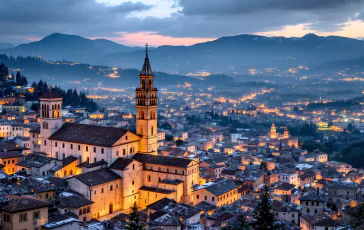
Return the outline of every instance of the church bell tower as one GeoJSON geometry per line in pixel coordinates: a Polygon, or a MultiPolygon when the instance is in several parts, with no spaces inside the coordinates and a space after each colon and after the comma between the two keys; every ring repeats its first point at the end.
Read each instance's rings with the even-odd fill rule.
{"type": "Polygon", "coordinates": [[[139,146],[139,152],[147,154],[157,155],[157,141],[158,137],[157,132],[157,113],[158,101],[157,94],[158,90],[154,86],[154,76],[150,64],[148,54],[148,45],[146,45],[146,54],[143,67],[141,72],[139,76],[140,80],[140,84],[139,88],[136,88],[136,134],[140,136],[141,138],[139,146]]]}
{"type": "Polygon", "coordinates": [[[40,143],[41,151],[51,155],[51,147],[48,138],[61,128],[63,123],[62,122],[61,110],[62,108],[62,97],[56,93],[51,91],[46,93],[40,97],[40,143]]]}

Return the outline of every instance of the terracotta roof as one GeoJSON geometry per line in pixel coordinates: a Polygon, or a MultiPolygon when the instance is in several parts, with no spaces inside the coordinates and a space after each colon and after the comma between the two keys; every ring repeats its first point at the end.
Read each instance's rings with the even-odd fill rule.
{"type": "Polygon", "coordinates": [[[51,203],[37,199],[33,197],[27,196],[7,195],[5,195],[6,201],[7,199],[6,203],[1,206],[1,203],[0,205],[0,209],[6,212],[11,213],[15,213],[24,211],[37,209],[47,207],[52,204],[51,203]]]}
{"type": "Polygon", "coordinates": [[[239,187],[239,186],[235,184],[232,180],[225,180],[220,182],[212,184],[211,186],[205,187],[206,190],[217,196],[219,196],[226,193],[231,191],[239,187]]]}
{"type": "Polygon", "coordinates": [[[283,183],[276,188],[280,190],[288,191],[294,188],[296,186],[294,185],[289,183],[285,183],[285,182],[283,183]]]}
{"type": "Polygon", "coordinates": [[[182,168],[186,168],[193,160],[181,158],[177,158],[164,156],[158,156],[138,153],[133,156],[133,159],[143,163],[147,163],[163,165],[168,166],[173,166],[182,168]]]}
{"type": "Polygon", "coordinates": [[[146,206],[149,210],[150,209],[157,211],[161,210],[167,206],[171,205],[172,204],[177,204],[177,202],[175,200],[171,199],[165,197],[165,198],[162,199],[155,202],[151,204],[146,206]]]}
{"type": "Polygon", "coordinates": [[[26,156],[24,154],[18,151],[9,151],[7,152],[1,152],[0,155],[0,159],[16,158],[22,157],[26,156]]]}
{"type": "Polygon", "coordinates": [[[66,123],[48,139],[52,140],[61,141],[99,146],[110,147],[129,131],[128,130],[121,128],[107,127],[94,125],[90,125],[70,123],[66,123]]]}
{"type": "Polygon", "coordinates": [[[16,165],[28,168],[34,167],[35,168],[39,168],[47,164],[53,160],[57,160],[56,159],[48,157],[38,154],[33,153],[26,156],[25,156],[24,160],[21,161],[16,165]]]}
{"type": "Polygon", "coordinates": [[[61,203],[57,206],[60,208],[77,208],[75,209],[82,207],[93,204],[94,202],[84,197],[79,196],[75,195],[68,195],[64,196],[60,196],[57,200],[61,203]]]}
{"type": "Polygon", "coordinates": [[[317,213],[319,214],[305,214],[300,217],[303,219],[311,225],[314,226],[334,227],[338,226],[337,225],[336,221],[326,214],[322,213],[317,213]]]}
{"type": "Polygon", "coordinates": [[[101,169],[85,173],[77,175],[73,177],[66,179],[68,180],[74,178],[78,179],[78,180],[87,185],[91,187],[106,183],[120,179],[122,178],[111,170],[109,169],[104,168],[106,169],[101,169]]]}
{"type": "Polygon", "coordinates": [[[122,170],[126,169],[126,167],[134,161],[133,159],[125,158],[118,158],[118,159],[114,161],[114,163],[108,168],[118,170],[122,170]]]}
{"type": "Polygon", "coordinates": [[[175,190],[164,189],[160,188],[156,188],[152,187],[143,186],[138,190],[148,191],[157,193],[170,194],[176,192],[175,190]]]}
{"type": "Polygon", "coordinates": [[[62,99],[63,97],[57,93],[55,92],[49,91],[51,92],[47,92],[40,96],[39,98],[51,98],[53,99],[58,98],[62,99]]]}

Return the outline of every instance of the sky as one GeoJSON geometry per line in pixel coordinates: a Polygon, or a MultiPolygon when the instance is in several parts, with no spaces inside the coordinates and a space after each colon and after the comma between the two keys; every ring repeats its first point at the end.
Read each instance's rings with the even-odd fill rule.
{"type": "Polygon", "coordinates": [[[241,34],[254,34],[270,36],[300,37],[308,33],[313,33],[324,36],[333,35],[357,38],[364,38],[364,0],[1,0],[0,15],[0,42],[8,42],[16,45],[39,40],[46,36],[56,32],[77,35],[93,39],[98,38],[105,38],[128,46],[141,46],[147,43],[152,46],[169,45],[190,45],[201,42],[210,41],[220,37],[241,34]]]}

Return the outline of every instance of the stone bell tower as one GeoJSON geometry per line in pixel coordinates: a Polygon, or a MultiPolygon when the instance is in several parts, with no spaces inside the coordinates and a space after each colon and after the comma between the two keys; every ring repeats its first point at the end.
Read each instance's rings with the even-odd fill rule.
{"type": "Polygon", "coordinates": [[[142,153],[157,155],[157,142],[158,138],[157,131],[157,115],[158,101],[157,94],[158,90],[154,86],[154,76],[150,64],[148,54],[148,45],[146,45],[146,54],[143,67],[141,72],[139,76],[140,82],[139,88],[136,88],[136,134],[141,136],[139,147],[139,152],[142,153]]]}
{"type": "Polygon", "coordinates": [[[50,148],[50,144],[48,138],[52,135],[62,127],[62,117],[61,113],[62,107],[62,97],[56,93],[49,90],[51,91],[46,93],[40,97],[40,146],[41,151],[46,153],[51,154],[50,148]]]}

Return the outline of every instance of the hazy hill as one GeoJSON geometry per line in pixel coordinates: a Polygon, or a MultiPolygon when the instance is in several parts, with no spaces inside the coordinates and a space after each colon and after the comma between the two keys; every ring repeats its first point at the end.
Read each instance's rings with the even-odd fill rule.
{"type": "MultiPolygon", "coordinates": [[[[215,73],[223,73],[242,72],[250,68],[265,68],[274,67],[281,68],[296,67],[300,65],[307,65],[311,67],[319,66],[325,63],[345,59],[359,58],[364,52],[364,41],[355,39],[333,36],[323,37],[312,34],[308,34],[300,38],[270,37],[243,34],[235,36],[223,37],[212,41],[189,46],[161,46],[151,50],[153,69],[159,71],[182,74],[202,70],[206,70],[215,73]]],[[[86,63],[97,64],[127,68],[140,68],[140,61],[144,56],[144,49],[124,46],[107,40],[92,40],[73,35],[55,33],[37,42],[21,45],[4,51],[5,53],[15,55],[34,55],[41,56],[46,59],[56,60],[67,59],[86,63]]]]}
{"type": "MultiPolygon", "coordinates": [[[[5,55],[0,55],[0,63],[3,63],[11,69],[21,69],[21,72],[28,78],[28,82],[43,80],[50,84],[70,87],[69,84],[75,84],[71,87],[95,87],[100,83],[105,87],[115,88],[136,87],[139,83],[139,79],[138,77],[144,60],[139,60],[140,68],[136,69],[116,69],[118,78],[111,78],[107,75],[112,74],[116,71],[110,67],[104,66],[92,66],[88,64],[76,64],[65,61],[63,62],[51,62],[35,57],[25,57],[11,58],[5,55]]],[[[156,83],[159,87],[168,86],[184,85],[186,82],[203,87],[217,86],[222,85],[226,86],[238,82],[232,78],[226,75],[212,75],[208,77],[209,81],[203,81],[195,79],[191,77],[176,75],[155,71],[156,83]]]]}
{"type": "Polygon", "coordinates": [[[53,60],[60,60],[64,59],[82,62],[96,63],[105,55],[114,52],[127,52],[141,49],[142,48],[129,47],[104,39],[98,39],[92,40],[84,38],[80,36],[63,34],[59,33],[55,33],[46,37],[39,41],[23,44],[6,50],[3,52],[15,56],[40,56],[46,59],[53,60]]]}
{"type": "Polygon", "coordinates": [[[13,46],[15,45],[13,45],[9,43],[4,43],[0,42],[0,49],[7,49],[15,47],[13,46]]]}

